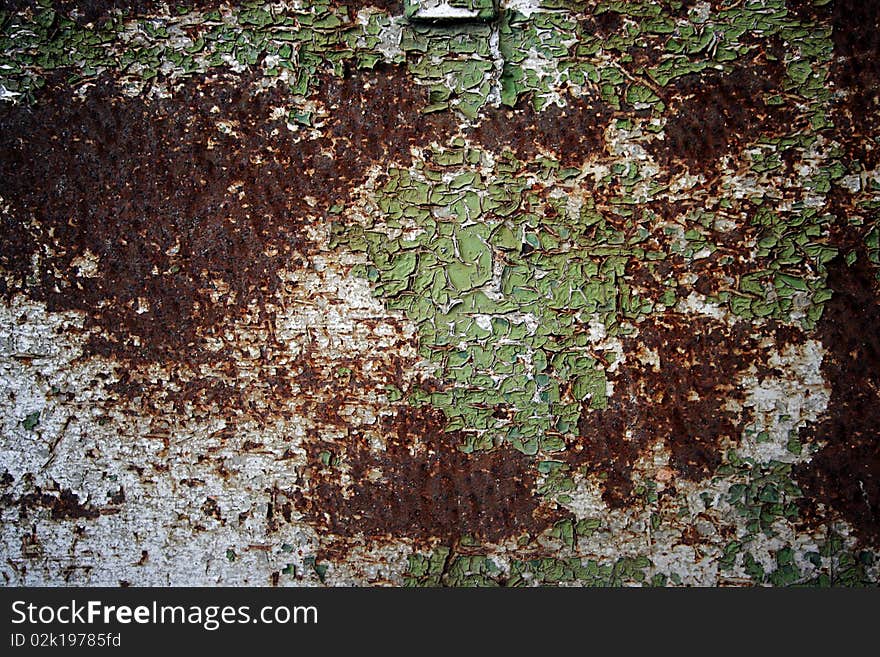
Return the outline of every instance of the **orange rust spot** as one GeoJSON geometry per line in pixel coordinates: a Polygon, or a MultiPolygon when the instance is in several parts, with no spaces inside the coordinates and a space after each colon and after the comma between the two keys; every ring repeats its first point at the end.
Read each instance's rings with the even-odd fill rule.
{"type": "Polygon", "coordinates": [[[440,411],[428,408],[403,408],[386,422],[383,433],[387,445],[384,450],[371,449],[364,436],[354,432],[344,441],[319,441],[308,445],[309,463],[304,470],[304,487],[290,493],[296,508],[311,523],[335,535],[352,538],[362,535],[368,540],[407,537],[425,540],[438,539],[449,542],[466,535],[493,542],[523,533],[536,534],[550,526],[559,517],[557,512],[540,507],[540,498],[534,494],[535,463],[532,458],[507,449],[469,454],[462,453],[456,446],[462,441],[459,432],[444,432],[445,418],[440,411]],[[339,471],[323,466],[318,453],[332,449],[347,467],[351,485],[344,487],[339,482],[339,471]]]}
{"type": "Polygon", "coordinates": [[[33,492],[24,494],[16,498],[9,494],[0,495],[0,506],[5,507],[19,506],[19,520],[26,520],[31,510],[42,507],[50,510],[52,520],[85,519],[94,519],[103,514],[117,513],[120,509],[100,509],[90,504],[82,504],[78,495],[74,493],[68,488],[45,491],[38,485],[33,492]]]}
{"type": "MultiPolygon", "coordinates": [[[[672,471],[691,480],[699,480],[711,474],[720,463],[723,448],[739,439],[747,418],[726,408],[730,400],[743,400],[744,392],[735,386],[738,374],[755,364],[760,374],[767,374],[767,355],[750,336],[746,322],[729,327],[711,318],[670,315],[651,319],[639,324],[639,336],[625,341],[624,350],[631,355],[612,378],[614,391],[605,410],[584,409],[579,420],[579,437],[568,453],[568,460],[592,473],[605,475],[603,498],[612,508],[624,507],[634,502],[632,473],[639,456],[657,442],[664,442],[671,453],[670,471],[664,473],[665,481],[672,480],[672,471]],[[638,360],[639,350],[655,352],[656,358],[644,363],[638,360]]],[[[776,333],[778,342],[797,338],[783,330],[776,333]]]]}

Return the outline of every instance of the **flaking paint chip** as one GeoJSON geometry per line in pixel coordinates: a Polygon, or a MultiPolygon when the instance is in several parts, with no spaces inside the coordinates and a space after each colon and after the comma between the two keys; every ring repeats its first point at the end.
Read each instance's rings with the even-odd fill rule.
{"type": "Polygon", "coordinates": [[[419,21],[434,22],[493,21],[498,15],[497,0],[405,0],[405,16],[409,19],[419,21]]]}

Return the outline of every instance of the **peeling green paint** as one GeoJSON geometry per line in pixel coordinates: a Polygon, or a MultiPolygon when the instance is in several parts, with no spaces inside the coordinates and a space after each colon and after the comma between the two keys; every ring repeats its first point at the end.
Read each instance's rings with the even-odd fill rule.
{"type": "Polygon", "coordinates": [[[646,571],[652,564],[645,556],[633,557],[622,557],[614,561],[571,558],[566,559],[549,557],[525,561],[517,560],[499,564],[491,556],[454,554],[448,547],[440,547],[428,555],[414,553],[409,558],[409,566],[405,581],[407,586],[493,587],[556,586],[568,584],[603,587],[645,583],[647,579],[646,571]]]}

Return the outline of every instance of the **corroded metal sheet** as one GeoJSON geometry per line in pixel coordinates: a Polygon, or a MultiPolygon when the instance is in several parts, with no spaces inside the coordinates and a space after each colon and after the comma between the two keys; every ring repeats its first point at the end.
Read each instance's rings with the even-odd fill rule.
{"type": "Polygon", "coordinates": [[[164,585],[632,585],[877,585],[880,543],[878,147],[878,6],[849,0],[743,0],[734,2],[509,0],[224,3],[10,2],[0,13],[0,423],[0,573],[5,584],[164,585]]]}

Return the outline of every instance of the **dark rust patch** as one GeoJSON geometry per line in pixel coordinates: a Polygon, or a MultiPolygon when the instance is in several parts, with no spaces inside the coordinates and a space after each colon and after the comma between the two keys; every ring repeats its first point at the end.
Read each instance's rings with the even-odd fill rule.
{"type": "Polygon", "coordinates": [[[391,15],[399,15],[403,13],[403,0],[337,0],[337,4],[343,6],[347,6],[351,15],[356,14],[360,9],[372,7],[383,11],[391,15]]]}
{"type": "Polygon", "coordinates": [[[91,352],[136,361],[199,362],[219,358],[203,345],[231,319],[263,308],[279,289],[278,269],[299,266],[298,256],[313,248],[304,237],[304,223],[325,215],[334,203],[344,203],[374,162],[410,162],[409,145],[451,129],[451,118],[421,115],[426,91],[404,83],[405,71],[394,67],[322,81],[321,97],[330,112],[322,139],[291,133],[281,120],[269,119],[273,107],[284,105],[288,95],[282,86],[257,94],[251,79],[190,80],[172,99],[118,99],[118,88],[108,80],[97,85],[82,102],[72,100],[64,86],[53,87],[36,108],[10,107],[0,108],[0,195],[11,205],[16,218],[2,244],[0,259],[7,273],[7,294],[24,289],[54,310],[80,309],[88,313],[91,326],[102,330],[91,339],[91,352]],[[95,276],[82,275],[76,266],[89,253],[99,259],[95,276]],[[36,281],[31,281],[31,258],[39,243],[42,259],[36,281]],[[222,121],[237,134],[229,135],[217,128],[222,121]]]}
{"type": "Polygon", "coordinates": [[[533,492],[535,465],[533,459],[509,450],[464,454],[455,447],[462,442],[459,432],[444,432],[445,419],[440,411],[427,408],[404,408],[384,423],[385,450],[372,449],[364,436],[353,431],[343,444],[320,440],[309,445],[309,463],[303,473],[303,489],[293,492],[296,509],[311,523],[337,536],[354,538],[363,535],[366,540],[407,537],[425,540],[436,539],[453,542],[466,535],[493,542],[524,533],[536,534],[550,526],[557,519],[555,511],[539,508],[540,499],[533,492]],[[339,464],[347,470],[350,484],[341,486],[339,464]],[[330,465],[323,465],[321,452],[331,452],[330,465]]]}
{"type": "MultiPolygon", "coordinates": [[[[23,281],[27,275],[24,255],[30,253],[33,249],[33,241],[27,225],[22,220],[0,213],[0,272],[18,272],[17,277],[23,281]]],[[[0,276],[0,295],[8,295],[15,287],[14,283],[11,288],[6,276],[0,276]]]]}
{"type": "MultiPolygon", "coordinates": [[[[278,159],[261,168],[251,163],[255,156],[266,152],[263,144],[272,126],[262,125],[271,103],[282,101],[275,91],[255,98],[246,85],[226,81],[204,88],[194,79],[174,98],[151,103],[141,98],[121,100],[113,82],[101,82],[82,103],[70,100],[62,87],[33,110],[8,107],[2,115],[4,157],[0,163],[4,194],[19,217],[34,217],[38,240],[54,251],[42,267],[32,296],[44,299],[51,310],[83,309],[104,332],[92,341],[91,351],[135,360],[196,359],[201,355],[199,329],[217,325],[228,305],[230,312],[244,312],[250,303],[264,299],[277,285],[274,272],[286,255],[305,244],[300,234],[302,214],[288,204],[283,191],[292,184],[278,159]],[[99,258],[95,277],[79,276],[73,262],[88,253],[99,258]],[[240,141],[221,134],[215,124],[220,118],[239,120],[240,141]],[[218,284],[229,286],[214,304],[209,297],[218,284]],[[241,200],[227,190],[235,184],[243,194],[241,200]],[[225,116],[212,116],[211,107],[224,108],[225,116]]],[[[31,253],[18,252],[19,275],[31,253]]]]}
{"type": "MultiPolygon", "coordinates": [[[[109,17],[111,13],[122,10],[127,16],[142,16],[159,10],[164,3],[158,0],[53,0],[52,5],[54,10],[74,20],[79,24],[83,25],[99,22],[109,17]]],[[[217,0],[179,0],[170,4],[174,7],[180,7],[204,9],[219,7],[221,3],[217,0]]],[[[25,9],[36,9],[43,3],[39,3],[35,0],[3,0],[2,10],[19,11],[25,9]]]]}
{"type": "Polygon", "coordinates": [[[567,107],[561,108],[554,104],[539,112],[534,109],[530,99],[523,97],[514,109],[487,106],[482,113],[483,118],[472,134],[484,147],[495,152],[511,149],[520,159],[527,160],[543,152],[554,154],[564,166],[579,166],[589,157],[602,154],[605,150],[604,132],[612,115],[612,108],[597,98],[579,97],[567,97],[567,107]]]}
{"type": "MultiPolygon", "coordinates": [[[[662,201],[642,204],[644,225],[653,220],[650,214],[685,226],[689,217],[708,210],[732,221],[732,225],[722,231],[711,226],[702,228],[708,244],[713,246],[712,252],[701,258],[689,258],[676,251],[678,236],[664,232],[669,225],[665,222],[654,227],[650,236],[644,243],[644,248],[664,251],[670,254],[662,260],[632,259],[627,266],[628,280],[643,297],[658,301],[669,288],[667,283],[673,280],[680,281],[686,273],[697,275],[692,284],[679,284],[672,288],[678,300],[686,298],[692,290],[710,298],[731,289],[730,278],[736,279],[754,270],[753,244],[759,231],[750,219],[756,212],[755,205],[735,201],[726,209],[715,206],[708,208],[701,203],[689,200],[677,200],[673,202],[662,201]]],[[[640,224],[624,226],[627,238],[633,237],[640,224]]]]}
{"type": "Polygon", "coordinates": [[[880,538],[880,333],[880,308],[875,271],[861,252],[855,264],[848,268],[841,257],[828,264],[828,284],[835,294],[826,304],[817,333],[828,352],[822,364],[822,371],[832,390],[826,420],[800,430],[802,439],[812,442],[823,441],[828,443],[808,463],[795,468],[796,478],[805,495],[803,505],[807,517],[822,518],[818,506],[825,504],[848,521],[864,541],[871,542],[880,538]]]}
{"type": "Polygon", "coordinates": [[[738,441],[746,418],[726,408],[728,401],[742,401],[744,392],[736,387],[737,376],[753,364],[760,366],[761,354],[745,323],[729,327],[711,318],[669,315],[641,323],[638,337],[624,342],[628,360],[612,378],[614,391],[605,410],[583,409],[578,426],[580,436],[576,444],[569,446],[571,463],[584,466],[588,472],[605,476],[603,498],[614,509],[633,503],[632,471],[639,456],[658,441],[664,441],[671,454],[671,468],[690,481],[705,478],[719,465],[725,444],[738,441]]]}
{"type": "Polygon", "coordinates": [[[835,3],[835,0],[827,4],[820,6],[816,6],[812,0],[786,0],[786,6],[790,14],[794,16],[799,20],[803,22],[813,22],[827,17],[830,13],[835,3]]]}
{"type": "Polygon", "coordinates": [[[83,519],[93,519],[101,515],[101,510],[90,504],[82,504],[77,494],[73,493],[69,488],[60,489],[53,491],[45,491],[37,485],[33,492],[24,494],[17,498],[9,494],[4,494],[0,499],[0,503],[4,507],[18,507],[20,521],[26,521],[31,510],[38,508],[49,509],[52,520],[83,519]]]}
{"type": "Polygon", "coordinates": [[[780,90],[784,71],[779,60],[768,60],[763,55],[746,62],[738,63],[734,70],[726,74],[715,72],[686,75],[670,83],[666,100],[669,110],[669,118],[665,128],[665,139],[652,141],[647,147],[662,165],[674,173],[686,167],[709,173],[718,168],[720,158],[727,154],[736,154],[738,150],[762,134],[775,131],[789,132],[794,116],[793,110],[781,105],[766,105],[764,95],[780,90]]]}
{"type": "Polygon", "coordinates": [[[587,32],[605,38],[618,31],[624,23],[622,17],[619,13],[610,11],[599,13],[592,13],[585,17],[581,23],[587,32]]]}
{"type": "Polygon", "coordinates": [[[853,0],[836,0],[831,10],[832,38],[834,45],[834,58],[831,71],[835,87],[846,92],[845,97],[837,101],[832,115],[838,137],[846,146],[850,156],[860,160],[869,169],[880,165],[880,142],[877,137],[880,124],[880,3],[875,1],[853,0]]]}

